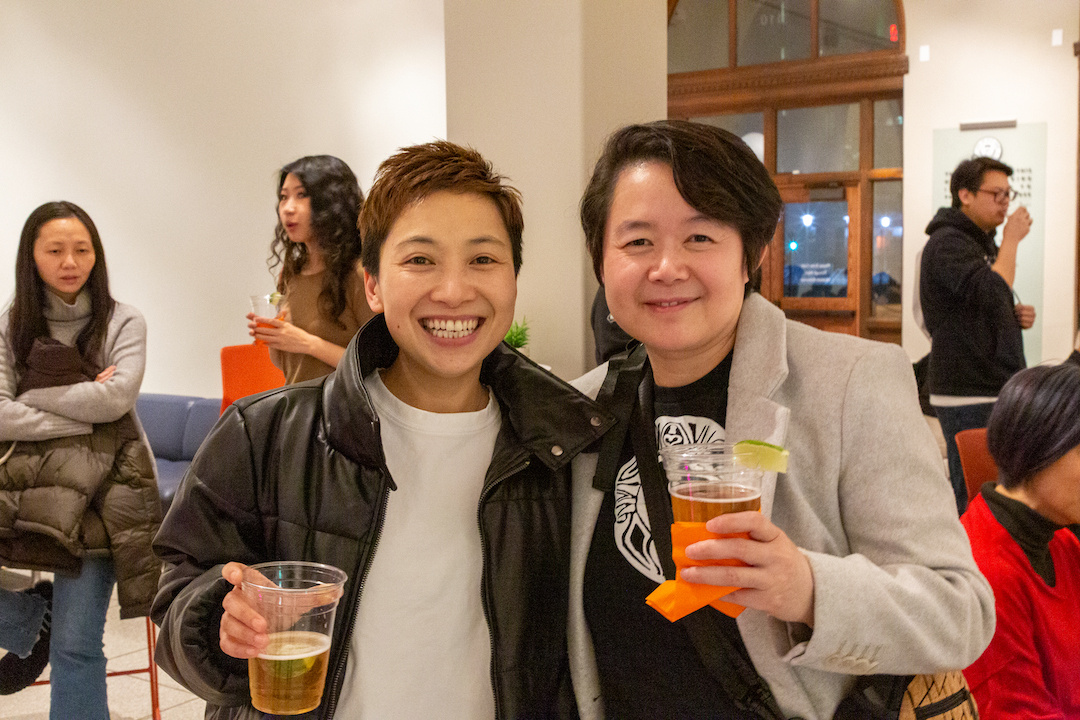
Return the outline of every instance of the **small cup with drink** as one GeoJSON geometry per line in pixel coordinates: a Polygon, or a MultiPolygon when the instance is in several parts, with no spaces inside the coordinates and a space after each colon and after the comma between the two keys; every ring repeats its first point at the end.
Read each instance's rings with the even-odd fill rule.
{"type": "Polygon", "coordinates": [[[673,556],[677,570],[676,579],[663,583],[646,601],[670,620],[674,621],[706,605],[711,605],[734,618],[744,609],[721,598],[739,588],[695,584],[682,580],[678,570],[693,565],[742,565],[736,560],[692,561],[685,556],[685,548],[694,542],[720,537],[704,528],[707,521],[720,515],[748,511],[760,511],[763,472],[756,467],[753,452],[728,443],[720,442],[666,447],[660,450],[661,461],[668,483],[674,522],[671,527],[673,556]]]}
{"type": "MultiPolygon", "coordinates": [[[[264,318],[281,320],[285,318],[285,314],[282,308],[283,298],[282,294],[277,292],[267,294],[253,295],[249,296],[251,312],[257,318],[264,318]]],[[[263,322],[256,321],[256,326],[266,328],[273,327],[273,326],[263,322]]],[[[263,344],[261,340],[256,339],[255,344],[263,344]]]]}
{"type": "Polygon", "coordinates": [[[252,704],[257,710],[274,715],[293,715],[311,711],[320,705],[327,669],[336,608],[347,575],[333,566],[310,562],[288,561],[263,563],[247,567],[243,573],[242,592],[266,621],[270,644],[258,656],[249,660],[249,681],[252,704]]]}

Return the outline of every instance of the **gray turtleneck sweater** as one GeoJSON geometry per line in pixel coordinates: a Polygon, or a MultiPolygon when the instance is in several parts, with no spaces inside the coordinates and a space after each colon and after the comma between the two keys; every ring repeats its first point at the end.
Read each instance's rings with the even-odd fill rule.
{"type": "MultiPolygon", "coordinates": [[[[0,441],[35,441],[91,433],[93,424],[117,420],[135,406],[144,372],[146,353],[146,324],[140,312],[131,306],[117,302],[108,326],[103,348],[103,367],[116,366],[115,374],[104,383],[84,382],[58,387],[33,389],[16,396],[18,380],[12,348],[8,338],[10,309],[0,316],[0,441]]],[[[72,304],[67,304],[51,292],[47,292],[45,313],[51,337],[71,346],[89,320],[91,312],[89,293],[84,289],[72,304]]]]}

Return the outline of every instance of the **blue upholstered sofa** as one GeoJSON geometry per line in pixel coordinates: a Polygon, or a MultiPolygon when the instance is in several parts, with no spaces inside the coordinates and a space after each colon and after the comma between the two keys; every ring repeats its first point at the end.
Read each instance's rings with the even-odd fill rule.
{"type": "Polygon", "coordinates": [[[141,393],[138,398],[136,409],[154,454],[158,472],[159,491],[162,499],[163,511],[167,512],[179,484],[199,447],[219,417],[222,400],[180,395],[141,393]]]}

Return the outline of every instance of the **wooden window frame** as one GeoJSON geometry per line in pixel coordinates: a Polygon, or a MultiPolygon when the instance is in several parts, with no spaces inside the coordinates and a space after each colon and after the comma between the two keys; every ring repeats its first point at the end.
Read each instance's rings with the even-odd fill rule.
{"type": "MultiPolygon", "coordinates": [[[[858,208],[858,236],[849,241],[849,298],[831,303],[816,299],[783,298],[780,306],[795,313],[809,310],[850,313],[854,309],[858,324],[851,328],[861,336],[899,342],[901,321],[871,318],[873,251],[873,181],[903,179],[903,168],[874,168],[874,101],[903,98],[903,77],[910,66],[905,51],[905,27],[902,0],[893,0],[897,10],[898,42],[895,48],[851,54],[819,56],[817,37],[819,0],[811,0],[811,58],[737,67],[737,0],[728,0],[728,68],[668,74],[668,117],[685,118],[762,112],[765,141],[763,162],[780,188],[796,186],[857,186],[860,200],[858,208]],[[859,102],[859,169],[850,172],[777,174],[777,114],[779,110],[851,103],[859,102]]],[[[770,297],[782,297],[783,249],[774,241],[763,266],[763,291],[770,297]]],[[[669,22],[679,0],[668,0],[669,22]]]]}

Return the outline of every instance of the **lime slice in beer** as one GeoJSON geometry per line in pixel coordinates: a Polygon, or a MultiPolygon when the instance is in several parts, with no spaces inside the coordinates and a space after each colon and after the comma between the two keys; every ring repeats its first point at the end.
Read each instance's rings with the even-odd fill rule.
{"type": "Polygon", "coordinates": [[[758,440],[741,440],[734,445],[738,461],[759,470],[783,473],[787,471],[789,454],[787,449],[758,440]]]}
{"type": "Polygon", "coordinates": [[[275,662],[271,665],[274,675],[280,678],[287,679],[298,677],[309,671],[314,665],[316,657],[308,657],[275,662]]]}

